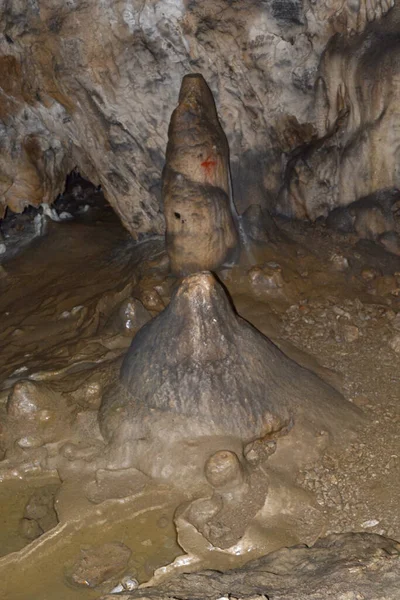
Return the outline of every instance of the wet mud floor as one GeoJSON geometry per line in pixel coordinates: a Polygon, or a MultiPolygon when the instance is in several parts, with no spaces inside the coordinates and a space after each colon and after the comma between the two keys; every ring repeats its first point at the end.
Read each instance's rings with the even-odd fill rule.
{"type": "MultiPolygon", "coordinates": [[[[238,313],[270,337],[284,352],[340,389],[347,398],[363,409],[368,422],[358,441],[342,449],[341,455],[325,455],[319,463],[300,473],[297,484],[314,493],[327,522],[323,533],[367,530],[400,540],[400,405],[399,401],[400,359],[400,258],[369,242],[357,240],[355,236],[336,234],[319,225],[308,225],[279,221],[281,234],[267,245],[249,245],[243,250],[240,265],[220,270],[218,276],[229,291],[238,313]]],[[[0,418],[4,421],[10,388],[20,380],[49,383],[76,395],[75,411],[91,402],[97,408],[96,386],[88,387],[86,396],[79,393],[95,368],[117,362],[128,348],[135,329],[119,308],[129,298],[138,298],[153,317],[167,305],[176,280],[170,276],[162,238],[135,244],[108,206],[95,207],[76,220],[60,223],[48,222],[46,233],[32,241],[20,254],[3,261],[0,282],[0,346],[0,418]]],[[[156,568],[173,560],[179,553],[171,516],[180,500],[163,491],[154,502],[150,492],[142,491],[116,503],[99,502],[83,521],[71,518],[65,526],[64,542],[52,547],[52,561],[44,550],[41,561],[41,547],[51,543],[51,527],[29,545],[29,533],[20,526],[35,490],[53,486],[57,505],[57,486],[61,485],[57,472],[44,473],[40,459],[21,469],[10,467],[7,452],[3,452],[0,470],[0,596],[11,600],[30,600],[94,598],[110,590],[72,586],[67,577],[68,565],[85,545],[119,541],[133,551],[125,571],[143,583],[156,568]],[[32,552],[36,560],[19,560],[32,552]]],[[[57,439],[65,425],[48,409],[47,434],[57,439]]],[[[75,512],[73,491],[65,496],[59,513],[75,512]]],[[[24,438],[18,438],[15,451],[24,453],[24,438]]]]}

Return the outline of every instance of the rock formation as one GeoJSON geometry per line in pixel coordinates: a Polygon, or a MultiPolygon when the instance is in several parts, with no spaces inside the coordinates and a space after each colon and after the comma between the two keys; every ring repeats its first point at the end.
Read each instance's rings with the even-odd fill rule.
{"type": "Polygon", "coordinates": [[[251,204],[248,208],[240,217],[243,230],[246,237],[249,241],[258,243],[273,242],[279,239],[280,233],[271,216],[267,211],[262,209],[260,205],[251,204]]]}
{"type": "Polygon", "coordinates": [[[386,190],[381,190],[377,193],[359,199],[345,207],[345,206],[335,208],[328,216],[326,220],[327,226],[342,233],[356,233],[360,239],[371,239],[376,240],[382,234],[391,232],[395,230],[395,220],[393,214],[400,199],[400,192],[397,188],[386,190]]]}
{"type": "Polygon", "coordinates": [[[398,181],[396,124],[398,120],[397,97],[398,49],[397,35],[400,10],[392,0],[310,2],[270,0],[264,2],[212,0],[167,2],[163,0],[148,0],[125,3],[91,0],[24,2],[10,0],[0,5],[0,207],[20,211],[29,204],[51,203],[64,186],[66,175],[75,167],[96,185],[100,183],[109,201],[133,236],[164,232],[160,187],[169,118],[183,75],[201,72],[215,95],[222,125],[228,135],[235,201],[240,214],[251,204],[273,206],[286,167],[284,191],[279,207],[284,213],[313,218],[340,204],[349,203],[380,188],[394,186],[398,181]]]}
{"type": "Polygon", "coordinates": [[[112,464],[118,468],[135,467],[156,478],[180,480],[187,486],[189,476],[203,471],[204,463],[212,453],[221,450],[230,450],[242,456],[243,446],[261,438],[265,444],[285,436],[295,443],[296,451],[290,462],[299,464],[320,445],[322,431],[326,442],[344,443],[359,421],[359,411],[330,386],[289,359],[271,342],[246,322],[236,315],[222,287],[211,274],[206,272],[190,276],[183,280],[166,309],[141,329],[134,339],[122,365],[119,385],[110,389],[103,400],[100,416],[101,429],[112,450],[112,464]]]}
{"type": "MultiPolygon", "coordinates": [[[[344,206],[380,190],[399,186],[398,158],[400,143],[398,132],[399,111],[398,106],[398,76],[400,65],[400,46],[397,33],[400,19],[400,6],[392,6],[385,15],[379,13],[382,2],[370,3],[370,22],[362,34],[350,37],[340,36],[332,38],[328,43],[320,63],[315,89],[315,125],[318,131],[314,139],[292,154],[288,161],[278,204],[278,210],[292,216],[315,219],[338,206],[344,206]]],[[[385,3],[385,13],[390,4],[385,3]]]]}
{"type": "MultiPolygon", "coordinates": [[[[340,535],[332,535],[320,540],[311,548],[300,546],[283,549],[251,562],[241,568],[222,573],[210,570],[194,574],[179,576],[159,587],[140,589],[122,596],[122,600],[129,600],[135,598],[145,598],[151,600],[166,600],[170,598],[189,598],[193,600],[212,600],[218,597],[230,597],[235,599],[274,600],[324,600],[330,598],[349,600],[397,600],[400,592],[400,576],[397,564],[399,559],[400,545],[394,541],[378,535],[362,533],[347,533],[340,535]]],[[[112,595],[106,595],[101,600],[113,600],[112,595]]]]}
{"type": "Polygon", "coordinates": [[[203,270],[214,270],[232,256],[239,243],[232,212],[232,201],[230,188],[229,155],[228,143],[219,122],[212,94],[202,75],[186,75],[183,80],[179,97],[179,103],[172,116],[170,125],[162,192],[166,229],[167,248],[173,272],[180,275],[203,270]]]}

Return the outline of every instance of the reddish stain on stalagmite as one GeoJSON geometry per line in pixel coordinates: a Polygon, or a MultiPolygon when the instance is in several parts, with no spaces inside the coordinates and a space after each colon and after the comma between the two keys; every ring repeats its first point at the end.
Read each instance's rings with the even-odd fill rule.
{"type": "Polygon", "coordinates": [[[213,160],[210,160],[210,157],[207,157],[207,159],[201,163],[201,168],[202,166],[205,171],[206,175],[210,177],[212,174],[214,168],[217,163],[213,160]]]}

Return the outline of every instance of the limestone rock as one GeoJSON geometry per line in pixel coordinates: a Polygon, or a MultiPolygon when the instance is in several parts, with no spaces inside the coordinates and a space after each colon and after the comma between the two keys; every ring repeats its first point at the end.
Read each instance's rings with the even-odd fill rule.
{"type": "Polygon", "coordinates": [[[150,314],[149,311],[155,312],[159,312],[163,310],[165,306],[164,302],[160,295],[156,289],[149,289],[145,290],[142,290],[140,295],[142,304],[145,310],[150,314]]]}
{"type": "Polygon", "coordinates": [[[358,327],[354,325],[347,324],[343,324],[342,327],[342,333],[344,341],[348,343],[351,343],[359,339],[360,333],[358,327]]]}
{"type": "Polygon", "coordinates": [[[399,354],[400,352],[400,334],[397,334],[389,341],[389,345],[392,350],[396,353],[399,354]]]}
{"type": "Polygon", "coordinates": [[[205,476],[211,485],[216,488],[233,488],[242,484],[243,476],[241,465],[239,460],[236,454],[232,452],[220,451],[211,456],[206,463],[205,468],[205,476]]]}
{"type": "Polygon", "coordinates": [[[277,263],[268,263],[262,266],[257,265],[251,268],[248,273],[251,287],[254,291],[256,295],[261,295],[266,294],[273,295],[282,293],[282,289],[285,284],[281,266],[277,263]]]}
{"type": "Polygon", "coordinates": [[[330,257],[330,261],[332,266],[335,271],[345,271],[348,269],[349,265],[347,258],[341,254],[337,253],[333,253],[330,257]]]}
{"type": "Polygon", "coordinates": [[[33,519],[29,519],[24,517],[21,520],[19,524],[19,532],[21,536],[30,541],[35,539],[39,537],[43,534],[43,530],[40,526],[37,520],[33,519]]]}
{"type": "Polygon", "coordinates": [[[260,205],[252,204],[241,216],[241,221],[245,235],[253,241],[260,242],[270,242],[276,240],[279,234],[278,228],[275,224],[271,216],[265,208],[264,211],[260,205]]]}
{"type": "Polygon", "coordinates": [[[330,228],[341,233],[347,234],[348,233],[354,233],[355,229],[354,224],[355,219],[354,215],[350,213],[349,207],[337,207],[331,211],[328,215],[326,219],[326,225],[330,228]]]}
{"type": "Polygon", "coordinates": [[[131,550],[124,544],[120,542],[111,542],[98,546],[94,546],[82,548],[79,556],[71,567],[67,567],[67,579],[72,583],[79,586],[88,587],[95,587],[107,580],[119,574],[126,567],[131,555],[131,550]]]}
{"type": "Polygon", "coordinates": [[[62,394],[55,391],[49,386],[41,382],[35,382],[28,380],[20,380],[12,388],[7,401],[7,425],[6,429],[8,438],[6,443],[10,448],[15,440],[21,448],[36,448],[44,444],[61,439],[66,435],[74,419],[74,412],[62,394]]]}
{"type": "Polygon", "coordinates": [[[129,298],[118,304],[110,316],[105,326],[105,330],[108,332],[115,332],[122,333],[126,335],[133,335],[146,323],[152,318],[150,314],[139,300],[135,298],[129,298]]]}
{"type": "Polygon", "coordinates": [[[277,209],[289,216],[314,219],[326,215],[334,208],[341,205],[345,206],[369,194],[393,187],[400,187],[399,173],[396,167],[399,148],[399,140],[396,127],[399,115],[397,99],[400,47],[396,32],[400,21],[400,6],[385,3],[385,11],[381,11],[382,2],[360,3],[346,2],[348,7],[358,5],[360,12],[364,12],[367,4],[371,7],[369,22],[364,31],[358,35],[332,37],[321,60],[319,73],[316,81],[314,105],[315,123],[319,131],[317,136],[289,157],[277,209]]]}
{"type": "Polygon", "coordinates": [[[235,203],[240,214],[252,203],[271,205],[283,181],[282,171],[287,165],[284,188],[290,190],[285,213],[314,216],[341,203],[346,204],[397,179],[397,88],[399,7],[392,0],[308,2],[275,0],[228,2],[221,0],[118,2],[111,0],[43,0],[39,3],[10,0],[0,4],[0,217],[7,206],[19,211],[29,204],[51,203],[64,188],[66,175],[75,167],[102,190],[129,231],[135,236],[146,233],[164,233],[160,185],[170,112],[175,105],[182,76],[201,71],[216,96],[221,121],[229,141],[235,203]]]}
{"type": "Polygon", "coordinates": [[[179,103],[171,118],[162,189],[166,229],[167,250],[170,258],[172,272],[179,274],[186,274],[206,269],[213,270],[222,265],[233,253],[238,246],[238,238],[232,212],[230,193],[229,150],[227,141],[219,122],[212,94],[202,75],[187,75],[183,79],[179,97],[179,103]]]}
{"type": "MultiPolygon", "coordinates": [[[[228,597],[233,599],[264,600],[324,600],[330,598],[341,600],[397,600],[400,593],[400,573],[398,567],[400,545],[394,541],[375,534],[359,533],[332,534],[318,541],[310,549],[303,545],[286,548],[250,562],[240,569],[233,569],[223,573],[211,571],[180,575],[168,582],[156,587],[137,590],[131,594],[122,596],[123,600],[135,598],[143,598],[154,600],[166,600],[170,598],[189,598],[193,600],[208,600],[228,597]]],[[[106,596],[101,600],[112,600],[112,596],[106,596]]]]}
{"type": "Polygon", "coordinates": [[[241,445],[259,438],[273,439],[283,435],[302,436],[303,443],[317,445],[316,437],[327,431],[331,440],[342,444],[359,420],[359,412],[336,391],[313,374],[290,360],[268,339],[236,315],[222,287],[210,273],[205,272],[185,278],[173,296],[168,307],[138,332],[124,360],[118,386],[110,389],[103,399],[100,415],[102,433],[115,449],[114,459],[119,469],[134,466],[153,476],[172,476],[175,464],[180,464],[179,474],[199,461],[202,470],[205,459],[215,451],[228,450],[241,454],[241,445]],[[207,453],[204,458],[196,446],[196,441],[207,440],[207,453]]]}
{"type": "Polygon", "coordinates": [[[400,234],[394,231],[389,231],[382,234],[379,238],[379,243],[389,252],[398,256],[400,256],[400,234]]]}
{"type": "Polygon", "coordinates": [[[58,524],[57,515],[54,506],[55,495],[58,489],[59,485],[48,485],[37,489],[31,496],[25,507],[24,514],[20,522],[19,527],[20,534],[24,537],[29,540],[35,539],[58,524]]]}

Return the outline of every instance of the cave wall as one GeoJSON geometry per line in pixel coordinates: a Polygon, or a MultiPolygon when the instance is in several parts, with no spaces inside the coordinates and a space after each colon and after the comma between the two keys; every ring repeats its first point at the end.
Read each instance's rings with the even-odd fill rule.
{"type": "Polygon", "coordinates": [[[335,206],[348,203],[377,189],[398,184],[397,150],[398,32],[400,10],[391,0],[27,0],[7,0],[0,4],[0,216],[6,206],[17,212],[29,204],[51,203],[63,189],[66,175],[75,167],[95,184],[101,184],[107,198],[133,235],[164,232],[160,185],[170,116],[176,105],[182,77],[188,73],[202,73],[211,88],[230,147],[233,185],[236,205],[240,213],[252,202],[275,206],[287,216],[315,218],[335,206]]]}

